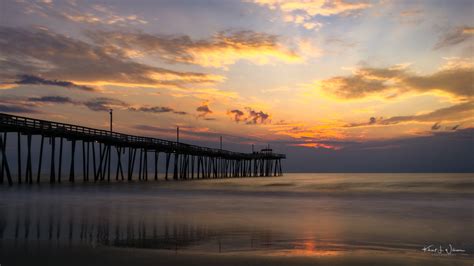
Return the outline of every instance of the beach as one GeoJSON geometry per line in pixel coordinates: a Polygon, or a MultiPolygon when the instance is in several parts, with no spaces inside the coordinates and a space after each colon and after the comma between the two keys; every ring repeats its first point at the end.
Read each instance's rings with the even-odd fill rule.
{"type": "Polygon", "coordinates": [[[329,265],[471,265],[474,260],[474,234],[473,229],[474,183],[472,174],[350,174],[303,174],[286,174],[282,177],[244,178],[176,181],[121,182],[106,184],[74,184],[18,186],[0,188],[2,199],[0,203],[0,264],[5,265],[26,265],[37,264],[60,265],[101,265],[108,263],[123,265],[329,265]],[[439,253],[421,250],[431,245],[446,248],[450,245],[461,252],[439,253]]]}

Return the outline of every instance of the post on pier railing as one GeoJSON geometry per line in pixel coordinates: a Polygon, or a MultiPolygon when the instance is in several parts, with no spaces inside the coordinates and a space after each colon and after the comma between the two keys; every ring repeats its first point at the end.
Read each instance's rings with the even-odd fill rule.
{"type": "Polygon", "coordinates": [[[113,128],[112,128],[113,126],[113,109],[110,109],[109,113],[110,115],[110,131],[112,134],[113,128]]]}
{"type": "Polygon", "coordinates": [[[179,126],[177,126],[177,142],[178,144],[180,140],[179,137],[180,137],[179,134],[180,133],[179,130],[179,126]]]}

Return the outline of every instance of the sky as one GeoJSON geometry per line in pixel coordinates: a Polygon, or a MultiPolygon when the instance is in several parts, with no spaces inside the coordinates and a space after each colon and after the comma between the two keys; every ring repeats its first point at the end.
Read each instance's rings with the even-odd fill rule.
{"type": "Polygon", "coordinates": [[[261,0],[107,1],[45,0],[41,1],[3,0],[0,4],[0,112],[108,129],[108,109],[114,109],[114,131],[174,140],[177,126],[182,130],[180,141],[217,148],[222,135],[225,149],[250,152],[252,143],[258,149],[269,145],[277,152],[286,153],[288,157],[283,166],[289,171],[360,172],[474,172],[474,0],[438,1],[261,0]]]}

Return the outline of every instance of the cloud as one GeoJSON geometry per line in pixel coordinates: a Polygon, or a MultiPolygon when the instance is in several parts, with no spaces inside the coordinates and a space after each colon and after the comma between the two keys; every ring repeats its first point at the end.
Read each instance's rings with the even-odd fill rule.
{"type": "Polygon", "coordinates": [[[306,147],[318,149],[337,150],[341,149],[341,147],[327,144],[318,142],[308,142],[304,143],[290,144],[290,146],[302,147],[306,147]]]}
{"type": "Polygon", "coordinates": [[[130,104],[120,100],[111,98],[101,97],[87,101],[83,103],[86,107],[94,111],[108,111],[111,109],[118,109],[131,111],[136,112],[153,113],[157,114],[166,113],[171,113],[181,115],[186,115],[186,112],[174,110],[173,108],[161,106],[131,106],[130,104]]]}
{"type": "Polygon", "coordinates": [[[372,5],[364,1],[353,1],[335,0],[331,1],[321,0],[310,1],[302,0],[251,0],[256,4],[267,7],[272,10],[278,10],[282,12],[284,21],[293,23],[301,26],[309,30],[322,28],[322,24],[316,20],[316,16],[324,16],[324,17],[340,15],[346,15],[360,11],[368,8],[372,5]]]}
{"type": "Polygon", "coordinates": [[[421,9],[416,8],[412,9],[407,9],[400,12],[398,17],[398,21],[403,24],[419,24],[423,21],[424,11],[421,9]]]}
{"type": "Polygon", "coordinates": [[[367,79],[360,75],[355,75],[351,76],[340,76],[331,78],[323,81],[321,85],[324,90],[328,91],[337,96],[341,98],[362,98],[368,94],[375,93],[387,90],[389,86],[385,84],[385,82],[381,80],[375,80],[367,79]]]}
{"type": "Polygon", "coordinates": [[[227,113],[232,116],[234,121],[236,122],[240,122],[240,121],[244,120],[244,112],[240,110],[236,109],[232,110],[227,113]]]}
{"type": "Polygon", "coordinates": [[[444,35],[440,36],[437,42],[434,47],[434,49],[440,49],[460,44],[461,43],[471,40],[474,36],[474,27],[470,26],[460,26],[462,27],[458,27],[451,29],[443,34],[444,35]]]}
{"type": "Polygon", "coordinates": [[[385,119],[381,117],[379,118],[371,117],[368,122],[358,123],[353,123],[343,126],[346,127],[357,127],[375,125],[389,125],[401,123],[412,122],[436,122],[435,127],[439,126],[439,121],[458,121],[463,119],[470,118],[474,117],[474,101],[468,101],[451,106],[443,108],[430,112],[423,114],[403,116],[395,116],[385,119]]]}
{"type": "Polygon", "coordinates": [[[92,31],[88,32],[88,36],[95,42],[105,47],[112,49],[118,48],[132,56],[148,55],[152,54],[169,63],[177,63],[194,64],[206,67],[226,68],[240,60],[246,60],[259,65],[266,64],[276,61],[286,62],[290,63],[297,62],[302,62],[302,58],[288,48],[282,45],[278,41],[278,36],[274,35],[246,30],[248,31],[222,31],[207,39],[202,39],[194,40],[190,37],[186,35],[153,35],[141,32],[122,32],[92,31]]]}
{"type": "Polygon", "coordinates": [[[43,96],[41,97],[34,97],[28,98],[28,101],[34,102],[51,103],[67,104],[68,103],[72,104],[76,104],[78,103],[72,100],[72,99],[68,97],[58,96],[43,96]]]}
{"type": "Polygon", "coordinates": [[[440,122],[436,122],[431,128],[431,130],[437,130],[441,128],[440,122]]]}
{"type": "Polygon", "coordinates": [[[8,99],[2,99],[1,103],[11,106],[21,106],[28,105],[36,107],[40,107],[44,104],[70,104],[79,106],[83,106],[93,111],[109,111],[109,109],[130,111],[134,112],[155,113],[159,114],[162,113],[171,113],[181,115],[187,115],[187,112],[176,110],[170,107],[158,106],[139,106],[133,105],[118,99],[103,97],[94,98],[83,101],[73,99],[68,97],[53,95],[48,96],[21,98],[17,97],[8,99]]]}
{"type": "Polygon", "coordinates": [[[456,125],[450,128],[450,130],[453,130],[454,131],[458,129],[461,125],[457,124],[459,125],[456,125]]]}
{"type": "Polygon", "coordinates": [[[152,113],[172,113],[182,115],[186,115],[187,113],[188,112],[178,111],[174,110],[173,108],[160,106],[154,106],[152,107],[141,107],[135,108],[137,107],[132,107],[128,108],[128,110],[133,111],[145,112],[152,113]]]}
{"type": "Polygon", "coordinates": [[[246,109],[248,112],[248,116],[246,120],[246,123],[249,124],[264,124],[268,122],[269,122],[269,117],[271,116],[267,113],[262,112],[264,111],[256,111],[250,108],[246,108],[246,109]]]}
{"type": "Polygon", "coordinates": [[[32,108],[28,107],[14,105],[10,105],[0,104],[0,112],[11,113],[38,113],[38,111],[32,108]]]}
{"type": "Polygon", "coordinates": [[[95,90],[91,87],[80,85],[75,84],[72,82],[67,81],[53,80],[43,79],[43,78],[31,75],[20,75],[18,80],[14,82],[17,84],[25,85],[23,84],[40,85],[45,85],[58,86],[68,88],[83,90],[88,91],[93,91],[95,90]]]}
{"type": "Polygon", "coordinates": [[[202,105],[197,107],[196,110],[198,113],[199,111],[199,117],[204,117],[209,114],[213,113],[213,112],[209,107],[208,103],[206,102],[205,101],[202,105]]]}
{"type": "Polygon", "coordinates": [[[269,114],[262,111],[256,111],[251,108],[247,107],[246,106],[245,111],[245,112],[238,109],[235,109],[227,112],[228,115],[231,116],[234,121],[238,123],[239,122],[243,121],[247,124],[251,125],[260,124],[264,124],[269,123],[271,122],[269,114]]]}
{"type": "Polygon", "coordinates": [[[47,0],[49,1],[29,2],[17,1],[24,4],[24,9],[27,14],[37,14],[43,17],[47,17],[60,19],[78,23],[98,25],[117,26],[126,26],[147,24],[148,23],[145,19],[134,14],[121,15],[114,11],[112,7],[98,4],[80,6],[78,3],[71,1],[63,1],[58,4],[53,4],[51,0],[47,0]]]}
{"type": "Polygon", "coordinates": [[[83,104],[88,108],[94,111],[109,111],[110,109],[119,108],[123,108],[128,106],[128,104],[120,100],[111,98],[101,97],[100,98],[96,98],[85,102],[83,104]]]}
{"type": "Polygon", "coordinates": [[[300,122],[289,122],[282,121],[272,124],[270,131],[275,135],[289,136],[293,139],[302,139],[306,141],[313,140],[319,142],[322,140],[326,140],[343,139],[347,137],[338,125],[339,122],[335,121],[327,122],[328,123],[313,125],[315,124],[308,124],[300,122]]]}
{"type": "Polygon", "coordinates": [[[68,80],[74,84],[87,85],[119,85],[131,87],[139,86],[157,88],[184,88],[188,85],[207,85],[222,81],[224,77],[215,75],[191,72],[180,72],[133,62],[121,49],[112,49],[96,45],[92,45],[83,41],[42,29],[34,29],[30,30],[19,28],[0,27],[0,68],[7,70],[0,73],[0,77],[3,81],[10,80],[13,84],[18,75],[26,73],[36,73],[46,80],[57,79],[68,80]]]}
{"type": "Polygon", "coordinates": [[[431,74],[427,75],[421,75],[410,72],[407,67],[398,65],[387,68],[362,67],[355,70],[352,75],[346,76],[339,76],[320,81],[318,85],[321,89],[338,97],[347,99],[362,98],[374,94],[389,98],[411,91],[423,92],[432,91],[443,91],[457,97],[470,97],[474,96],[474,66],[471,64],[465,64],[448,62],[446,66],[431,74]]]}

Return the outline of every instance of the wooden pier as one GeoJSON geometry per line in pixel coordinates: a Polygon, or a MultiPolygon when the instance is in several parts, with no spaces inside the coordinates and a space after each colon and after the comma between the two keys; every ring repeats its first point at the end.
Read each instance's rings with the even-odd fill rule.
{"type": "Polygon", "coordinates": [[[273,153],[271,149],[264,149],[259,152],[242,153],[204,147],[160,139],[130,135],[115,132],[76,125],[36,119],[0,113],[0,154],[1,158],[0,184],[4,183],[5,176],[9,186],[15,182],[12,172],[14,165],[9,162],[9,156],[16,156],[16,182],[20,184],[25,183],[30,184],[42,182],[44,156],[48,156],[45,151],[45,146],[49,144],[49,183],[59,183],[63,181],[63,171],[69,170],[67,177],[68,182],[76,182],[78,161],[82,163],[82,182],[110,182],[114,175],[116,181],[131,181],[135,179],[146,181],[150,179],[158,180],[160,153],[165,155],[164,169],[164,179],[168,180],[169,172],[174,180],[237,177],[264,176],[277,176],[282,175],[281,159],[287,158],[284,154],[273,153]],[[8,133],[16,135],[16,153],[7,152],[7,143],[12,144],[8,133]],[[32,145],[33,137],[37,138],[39,142],[37,156],[34,160],[37,168],[33,169],[33,156],[32,145]],[[148,165],[150,161],[154,166],[150,174],[148,165]],[[138,162],[138,176],[134,173],[138,162]],[[64,156],[65,148],[69,151],[68,156],[64,156]],[[68,163],[67,169],[63,169],[63,163],[68,163]],[[26,164],[22,164],[26,153],[26,164]],[[70,162],[62,162],[65,157],[70,162]]]}

